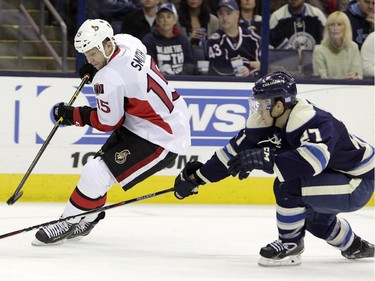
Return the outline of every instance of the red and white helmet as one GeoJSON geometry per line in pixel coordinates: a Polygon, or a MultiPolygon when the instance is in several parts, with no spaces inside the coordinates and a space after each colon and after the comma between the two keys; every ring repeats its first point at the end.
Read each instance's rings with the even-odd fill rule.
{"type": "Polygon", "coordinates": [[[114,33],[113,29],[110,24],[106,21],[101,19],[88,19],[82,24],[77,33],[74,39],[74,45],[76,50],[81,53],[84,53],[94,48],[96,48],[103,53],[103,55],[107,58],[105,54],[103,45],[103,41],[108,38],[114,45],[114,38],[113,40],[114,33]]]}

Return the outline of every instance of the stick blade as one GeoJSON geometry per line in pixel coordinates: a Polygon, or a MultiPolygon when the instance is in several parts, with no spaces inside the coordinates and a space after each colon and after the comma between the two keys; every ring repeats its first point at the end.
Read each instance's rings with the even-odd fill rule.
{"type": "Polygon", "coordinates": [[[21,191],[17,193],[15,193],[7,200],[7,204],[9,205],[13,205],[23,194],[23,192],[21,191]]]}

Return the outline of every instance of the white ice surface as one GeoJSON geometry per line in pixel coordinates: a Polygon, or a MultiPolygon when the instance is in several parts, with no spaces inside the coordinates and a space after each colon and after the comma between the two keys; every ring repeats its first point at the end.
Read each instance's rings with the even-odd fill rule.
{"type": "MultiPolygon", "coordinates": [[[[158,205],[136,203],[108,210],[106,219],[100,222],[90,235],[78,242],[46,247],[33,247],[30,243],[33,239],[36,229],[0,240],[0,280],[30,281],[66,281],[70,280],[105,281],[127,280],[132,281],[148,281],[152,280],[173,281],[188,280],[195,281],[280,280],[292,281],[297,280],[351,281],[374,280],[374,259],[366,259],[354,261],[344,259],[338,250],[331,247],[323,241],[307,234],[305,240],[305,248],[302,265],[291,267],[265,268],[257,265],[259,248],[277,238],[274,210],[273,206],[193,205],[158,205]]],[[[18,202],[12,206],[7,206],[4,202],[0,206],[0,235],[13,231],[57,219],[66,204],[26,203],[18,202]]],[[[340,215],[348,220],[357,234],[375,243],[375,221],[374,208],[366,208],[356,212],[340,215]]]]}

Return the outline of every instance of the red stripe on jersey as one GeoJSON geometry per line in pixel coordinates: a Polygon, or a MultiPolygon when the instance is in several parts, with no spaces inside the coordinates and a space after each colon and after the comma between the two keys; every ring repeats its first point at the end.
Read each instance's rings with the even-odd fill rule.
{"type": "Polygon", "coordinates": [[[83,126],[86,124],[84,124],[80,113],[80,109],[79,107],[75,107],[73,111],[73,121],[76,126],[83,126]]]}
{"type": "Polygon", "coordinates": [[[161,128],[170,134],[172,134],[173,133],[171,128],[169,124],[163,120],[161,116],[157,114],[148,101],[144,100],[140,100],[135,98],[128,98],[128,103],[126,108],[126,112],[131,115],[147,120],[152,123],[161,128]]]}
{"type": "Polygon", "coordinates": [[[107,198],[107,194],[101,197],[94,199],[90,198],[86,196],[76,187],[72,194],[70,198],[70,202],[77,208],[83,210],[89,210],[101,207],[105,204],[107,198]]]}
{"type": "Polygon", "coordinates": [[[116,180],[119,182],[123,181],[125,179],[138,170],[147,165],[154,160],[160,156],[160,155],[164,150],[164,148],[160,147],[158,147],[157,150],[141,161],[134,165],[128,169],[123,173],[116,177],[116,180]]]}
{"type": "Polygon", "coordinates": [[[122,126],[122,125],[124,121],[125,117],[122,117],[117,124],[113,125],[108,125],[102,124],[99,120],[96,109],[90,112],[90,118],[91,126],[99,130],[99,131],[106,132],[111,131],[117,129],[122,126]]]}
{"type": "Polygon", "coordinates": [[[160,71],[157,66],[154,60],[155,59],[151,59],[151,65],[150,67],[153,71],[155,73],[167,84],[168,84],[168,82],[161,72],[160,71]]]}
{"type": "Polygon", "coordinates": [[[173,103],[170,100],[165,92],[165,91],[151,76],[147,74],[147,92],[149,92],[152,90],[160,99],[165,105],[168,109],[170,113],[173,111],[174,107],[173,103]]]}
{"type": "Polygon", "coordinates": [[[118,47],[116,47],[116,49],[112,55],[109,60],[110,61],[116,56],[119,54],[121,49],[118,47]]]}
{"type": "Polygon", "coordinates": [[[172,97],[173,101],[177,100],[180,96],[175,90],[173,93],[172,91],[172,97]]]}

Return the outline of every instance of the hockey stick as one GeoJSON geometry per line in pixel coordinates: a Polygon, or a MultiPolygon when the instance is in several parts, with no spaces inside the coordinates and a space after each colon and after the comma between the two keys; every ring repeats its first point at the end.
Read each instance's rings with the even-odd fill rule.
{"type": "Polygon", "coordinates": [[[14,231],[4,234],[0,235],[0,239],[6,238],[7,237],[16,235],[24,232],[28,232],[34,229],[35,229],[52,224],[59,222],[65,221],[79,217],[81,217],[85,216],[89,214],[96,213],[110,209],[118,207],[135,202],[141,201],[174,191],[174,188],[170,188],[165,190],[160,191],[150,194],[144,195],[139,197],[124,201],[113,204],[98,208],[82,213],[75,215],[69,216],[61,219],[55,220],[40,224],[25,228],[14,231]]]}
{"type": "MultiPolygon", "coordinates": [[[[56,132],[63,119],[61,116],[60,119],[56,121],[56,122],[53,128],[46,139],[30,166],[16,189],[11,197],[7,200],[7,204],[9,205],[13,205],[23,194],[22,190],[21,189],[29,176],[36,165],[47,146],[56,132]]],[[[83,87],[85,83],[86,83],[90,76],[87,73],[82,79],[80,84],[74,93],[71,99],[68,104],[68,106],[71,106],[75,101],[83,87]]]]}

